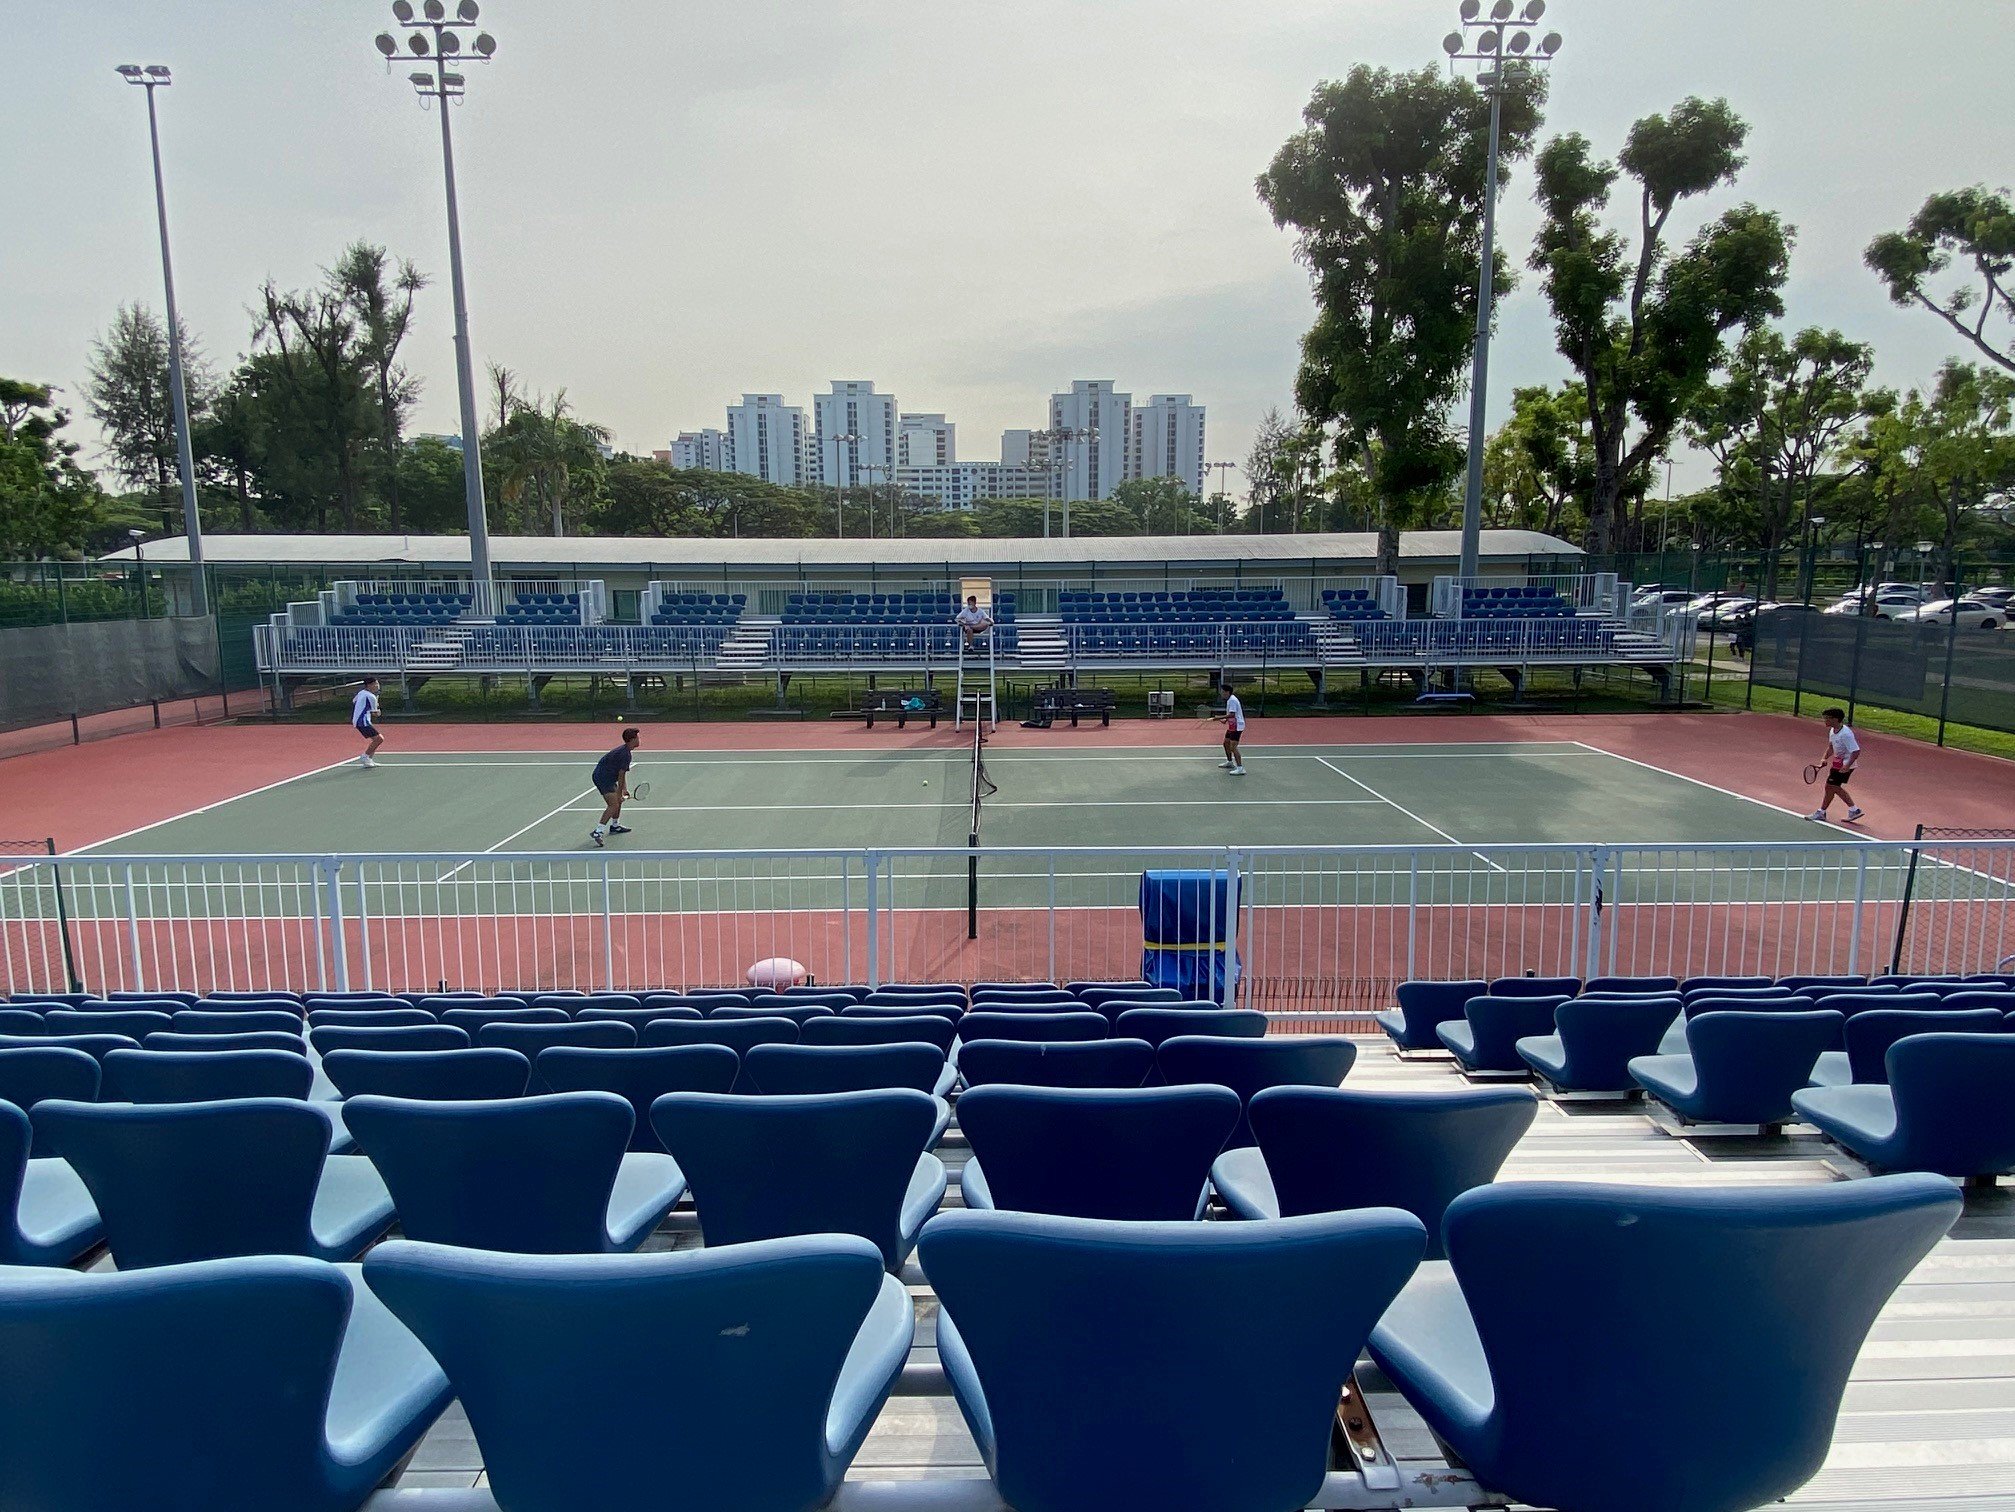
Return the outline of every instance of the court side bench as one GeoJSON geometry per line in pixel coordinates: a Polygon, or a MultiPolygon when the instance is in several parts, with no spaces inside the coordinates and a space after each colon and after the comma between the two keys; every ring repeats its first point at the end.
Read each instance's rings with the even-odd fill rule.
{"type": "Polygon", "coordinates": [[[865,717],[867,728],[873,728],[878,717],[895,716],[899,729],[905,727],[909,717],[928,718],[930,727],[935,728],[944,709],[942,694],[937,690],[886,689],[869,691],[859,712],[865,717]]]}
{"type": "Polygon", "coordinates": [[[1078,728],[1081,716],[1097,714],[1102,727],[1109,727],[1117,702],[1116,693],[1111,688],[1084,688],[1047,687],[1037,689],[1033,697],[1032,714],[1034,720],[1046,726],[1067,714],[1071,727],[1078,728]]]}

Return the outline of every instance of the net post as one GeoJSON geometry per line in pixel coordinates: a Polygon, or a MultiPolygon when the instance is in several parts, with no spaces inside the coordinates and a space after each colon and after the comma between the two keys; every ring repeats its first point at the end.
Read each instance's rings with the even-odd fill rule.
{"type": "MultiPolygon", "coordinates": [[[[83,988],[76,964],[70,922],[64,890],[62,867],[52,861],[50,868],[62,951],[68,988],[72,992],[81,992],[83,988]]],[[[52,836],[44,840],[47,855],[53,858],[57,855],[57,846],[52,836]]]]}
{"type": "MultiPolygon", "coordinates": [[[[1910,854],[1889,966],[1889,974],[1894,975],[1900,973],[1900,964],[1906,941],[1908,923],[1920,851],[1913,845],[1910,854]]],[[[1914,840],[1921,841],[1927,828],[1921,823],[1915,827],[1914,840]]]]}

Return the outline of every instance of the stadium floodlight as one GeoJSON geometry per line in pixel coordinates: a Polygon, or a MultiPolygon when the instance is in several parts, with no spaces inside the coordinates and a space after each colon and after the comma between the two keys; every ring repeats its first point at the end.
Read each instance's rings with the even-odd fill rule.
{"type": "Polygon", "coordinates": [[[465,24],[473,24],[478,18],[481,10],[475,0],[462,0],[457,9],[457,18],[465,24]]]}
{"type": "MultiPolygon", "coordinates": [[[[480,420],[477,409],[449,105],[465,98],[466,76],[449,68],[450,59],[458,68],[472,57],[462,52],[460,37],[448,29],[447,7],[439,0],[426,0],[417,18],[411,0],[392,0],[392,13],[398,27],[406,32],[409,51],[432,66],[407,75],[423,105],[439,108],[462,446],[465,500],[470,542],[471,583],[481,610],[488,608],[487,597],[493,590],[490,547],[482,469],[480,420]]],[[[496,53],[496,41],[486,31],[475,39],[473,61],[488,63],[496,53]]],[[[376,49],[386,58],[388,71],[399,50],[394,33],[386,32],[375,38],[376,49]]],[[[461,23],[472,23],[479,12],[475,0],[462,0],[456,13],[461,23]]]]}
{"type": "Polygon", "coordinates": [[[1508,86],[1526,81],[1561,49],[1560,33],[1550,31],[1534,45],[1529,27],[1545,13],[1545,0],[1525,0],[1521,11],[1517,0],[1495,0],[1485,20],[1482,0],[1460,0],[1461,29],[1446,36],[1442,45],[1452,65],[1477,64],[1476,81],[1488,100],[1488,135],[1477,309],[1473,351],[1466,481],[1457,579],[1473,580],[1478,572],[1481,523],[1489,346],[1494,301],[1495,215],[1499,178],[1499,144],[1502,100],[1508,86]]]}
{"type": "Polygon", "coordinates": [[[168,372],[190,573],[192,607],[197,615],[207,614],[208,602],[202,526],[196,488],[180,324],[175,293],[155,92],[172,84],[172,73],[166,65],[116,65],[116,71],[126,83],[145,90],[164,288],[165,316],[168,340],[168,372]]]}

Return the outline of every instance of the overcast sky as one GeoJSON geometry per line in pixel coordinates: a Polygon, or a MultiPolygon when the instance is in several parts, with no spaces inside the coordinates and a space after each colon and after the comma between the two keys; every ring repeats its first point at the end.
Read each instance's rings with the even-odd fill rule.
{"type": "MultiPolygon", "coordinates": [[[[1047,394],[1079,377],[1112,378],[1135,394],[1188,391],[1210,407],[1210,457],[1242,461],[1258,415],[1289,404],[1308,283],[1251,187],[1319,82],[1361,62],[1407,68],[1438,59],[1455,0],[484,0],[499,51],[455,114],[475,350],[612,427],[620,447],[647,453],[680,429],[714,424],[743,391],[780,392],[799,404],[837,377],[871,379],[908,409],[948,412],[965,459],[995,458],[1001,428],[1042,424],[1047,394]]],[[[424,384],[417,429],[456,431],[437,124],[371,48],[390,0],[96,0],[21,13],[0,62],[11,149],[0,160],[0,373],[59,384],[81,417],[86,348],[123,300],[161,303],[142,101],[111,72],[120,61],[169,63],[177,82],[160,100],[183,319],[220,367],[246,347],[252,296],[265,276],[306,284],[353,238],[379,241],[436,276],[405,352],[424,384]]],[[[1930,190],[2012,178],[2008,7],[1999,0],[1554,0],[1546,21],[1564,33],[1547,130],[1579,129],[1612,154],[1631,121],[1692,93],[1726,95],[1752,126],[1749,169],[1708,211],[1752,197],[1799,228],[1787,301],[1792,322],[1831,324],[1875,345],[1882,382],[1919,384],[1958,346],[1930,316],[1894,309],[1859,257],[1871,235],[1901,225],[1930,190]]],[[[1505,301],[1493,364],[1493,425],[1514,385],[1563,378],[1543,300],[1529,277],[1505,301]]],[[[1510,185],[1501,232],[1521,265],[1536,221],[1524,171],[1510,185]]]]}

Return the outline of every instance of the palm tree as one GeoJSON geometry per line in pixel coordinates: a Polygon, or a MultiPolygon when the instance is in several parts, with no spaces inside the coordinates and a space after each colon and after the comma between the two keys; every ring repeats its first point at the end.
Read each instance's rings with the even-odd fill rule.
{"type": "Polygon", "coordinates": [[[611,438],[607,427],[575,419],[562,389],[551,397],[520,404],[493,437],[501,500],[513,509],[526,505],[527,520],[550,512],[552,535],[564,536],[567,508],[573,502],[587,503],[599,492],[604,468],[603,449],[611,438]]]}

